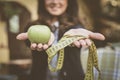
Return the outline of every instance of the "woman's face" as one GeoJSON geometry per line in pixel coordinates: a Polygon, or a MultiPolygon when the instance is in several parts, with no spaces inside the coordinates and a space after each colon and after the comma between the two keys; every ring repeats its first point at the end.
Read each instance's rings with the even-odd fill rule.
{"type": "Polygon", "coordinates": [[[68,0],[45,0],[45,7],[49,14],[53,15],[54,16],[58,16],[62,14],[66,11],[68,4],[68,0]]]}

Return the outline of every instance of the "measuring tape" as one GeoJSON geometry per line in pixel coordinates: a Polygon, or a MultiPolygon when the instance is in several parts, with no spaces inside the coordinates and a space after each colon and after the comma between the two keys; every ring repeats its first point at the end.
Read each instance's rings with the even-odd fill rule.
{"type": "MultiPolygon", "coordinates": [[[[72,44],[74,41],[82,39],[85,39],[85,37],[77,35],[75,36],[66,36],[68,35],[64,36],[59,40],[57,44],[53,45],[49,48],[46,50],[46,52],[48,56],[48,65],[50,70],[54,72],[60,70],[62,68],[64,59],[64,48],[72,44]],[[57,62],[56,67],[53,67],[51,64],[51,62],[53,58],[56,54],[58,54],[58,58],[57,62]]],[[[95,67],[99,73],[99,75],[98,80],[101,80],[101,73],[98,66],[98,61],[96,47],[93,41],[91,45],[89,48],[89,53],[87,65],[87,71],[85,75],[85,79],[83,80],[94,80],[93,66],[94,67],[95,67]]]]}

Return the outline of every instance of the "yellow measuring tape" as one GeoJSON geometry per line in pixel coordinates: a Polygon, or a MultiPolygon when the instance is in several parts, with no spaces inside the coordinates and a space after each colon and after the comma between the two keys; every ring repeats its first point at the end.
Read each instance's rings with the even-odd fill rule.
{"type": "MultiPolygon", "coordinates": [[[[54,72],[60,70],[62,68],[64,59],[64,48],[67,46],[71,45],[74,41],[82,39],[85,39],[85,37],[76,35],[77,36],[69,36],[65,35],[67,36],[63,36],[59,41],[57,44],[53,45],[49,48],[46,50],[46,52],[48,55],[48,65],[50,70],[54,72]],[[54,67],[50,64],[53,58],[56,54],[58,54],[58,58],[57,62],[56,67],[54,67]]],[[[98,66],[98,60],[97,56],[96,47],[94,43],[92,42],[91,46],[89,48],[89,53],[87,65],[87,71],[85,75],[85,79],[83,80],[94,80],[93,66],[94,67],[95,67],[99,73],[99,75],[98,80],[101,80],[101,73],[98,66]]]]}

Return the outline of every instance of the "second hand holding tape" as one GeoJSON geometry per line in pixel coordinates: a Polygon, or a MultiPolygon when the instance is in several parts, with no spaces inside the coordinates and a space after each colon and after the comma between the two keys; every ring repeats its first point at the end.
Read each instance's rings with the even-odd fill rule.
{"type": "MultiPolygon", "coordinates": [[[[86,39],[84,38],[86,37],[77,35],[75,36],[71,36],[65,35],[67,36],[64,36],[59,40],[57,44],[51,46],[51,47],[46,50],[46,52],[48,56],[48,65],[50,70],[54,72],[60,70],[62,68],[64,59],[64,48],[72,44],[74,41],[82,39],[86,39]],[[50,65],[51,62],[53,58],[56,54],[59,54],[57,63],[56,67],[52,67],[52,65],[50,65]]],[[[86,71],[85,79],[83,80],[94,80],[93,66],[94,67],[95,67],[99,73],[99,75],[98,80],[101,80],[101,74],[100,70],[98,66],[98,60],[97,56],[96,47],[93,41],[92,42],[92,43],[90,47],[89,48],[89,54],[87,64],[87,73],[86,71]]]]}

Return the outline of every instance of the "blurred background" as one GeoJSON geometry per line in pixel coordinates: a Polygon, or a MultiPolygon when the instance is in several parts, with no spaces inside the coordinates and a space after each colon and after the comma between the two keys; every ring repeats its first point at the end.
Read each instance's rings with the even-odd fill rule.
{"type": "MultiPolygon", "coordinates": [[[[16,40],[16,37],[19,33],[24,32],[24,29],[28,22],[36,20],[38,17],[37,11],[38,9],[38,4],[39,6],[38,0],[0,0],[0,80],[28,80],[32,61],[30,50],[25,44],[24,41],[22,41],[16,40]]],[[[99,32],[105,35],[106,39],[105,41],[95,41],[95,43],[97,47],[101,70],[103,71],[103,80],[120,80],[120,32],[120,0],[78,0],[79,6],[79,13],[80,19],[85,28],[92,31],[99,32]],[[107,63],[107,66],[103,65],[107,63]]],[[[87,58],[87,54],[86,49],[83,49],[82,54],[81,53],[83,68],[85,72],[86,70],[87,58]]]]}

